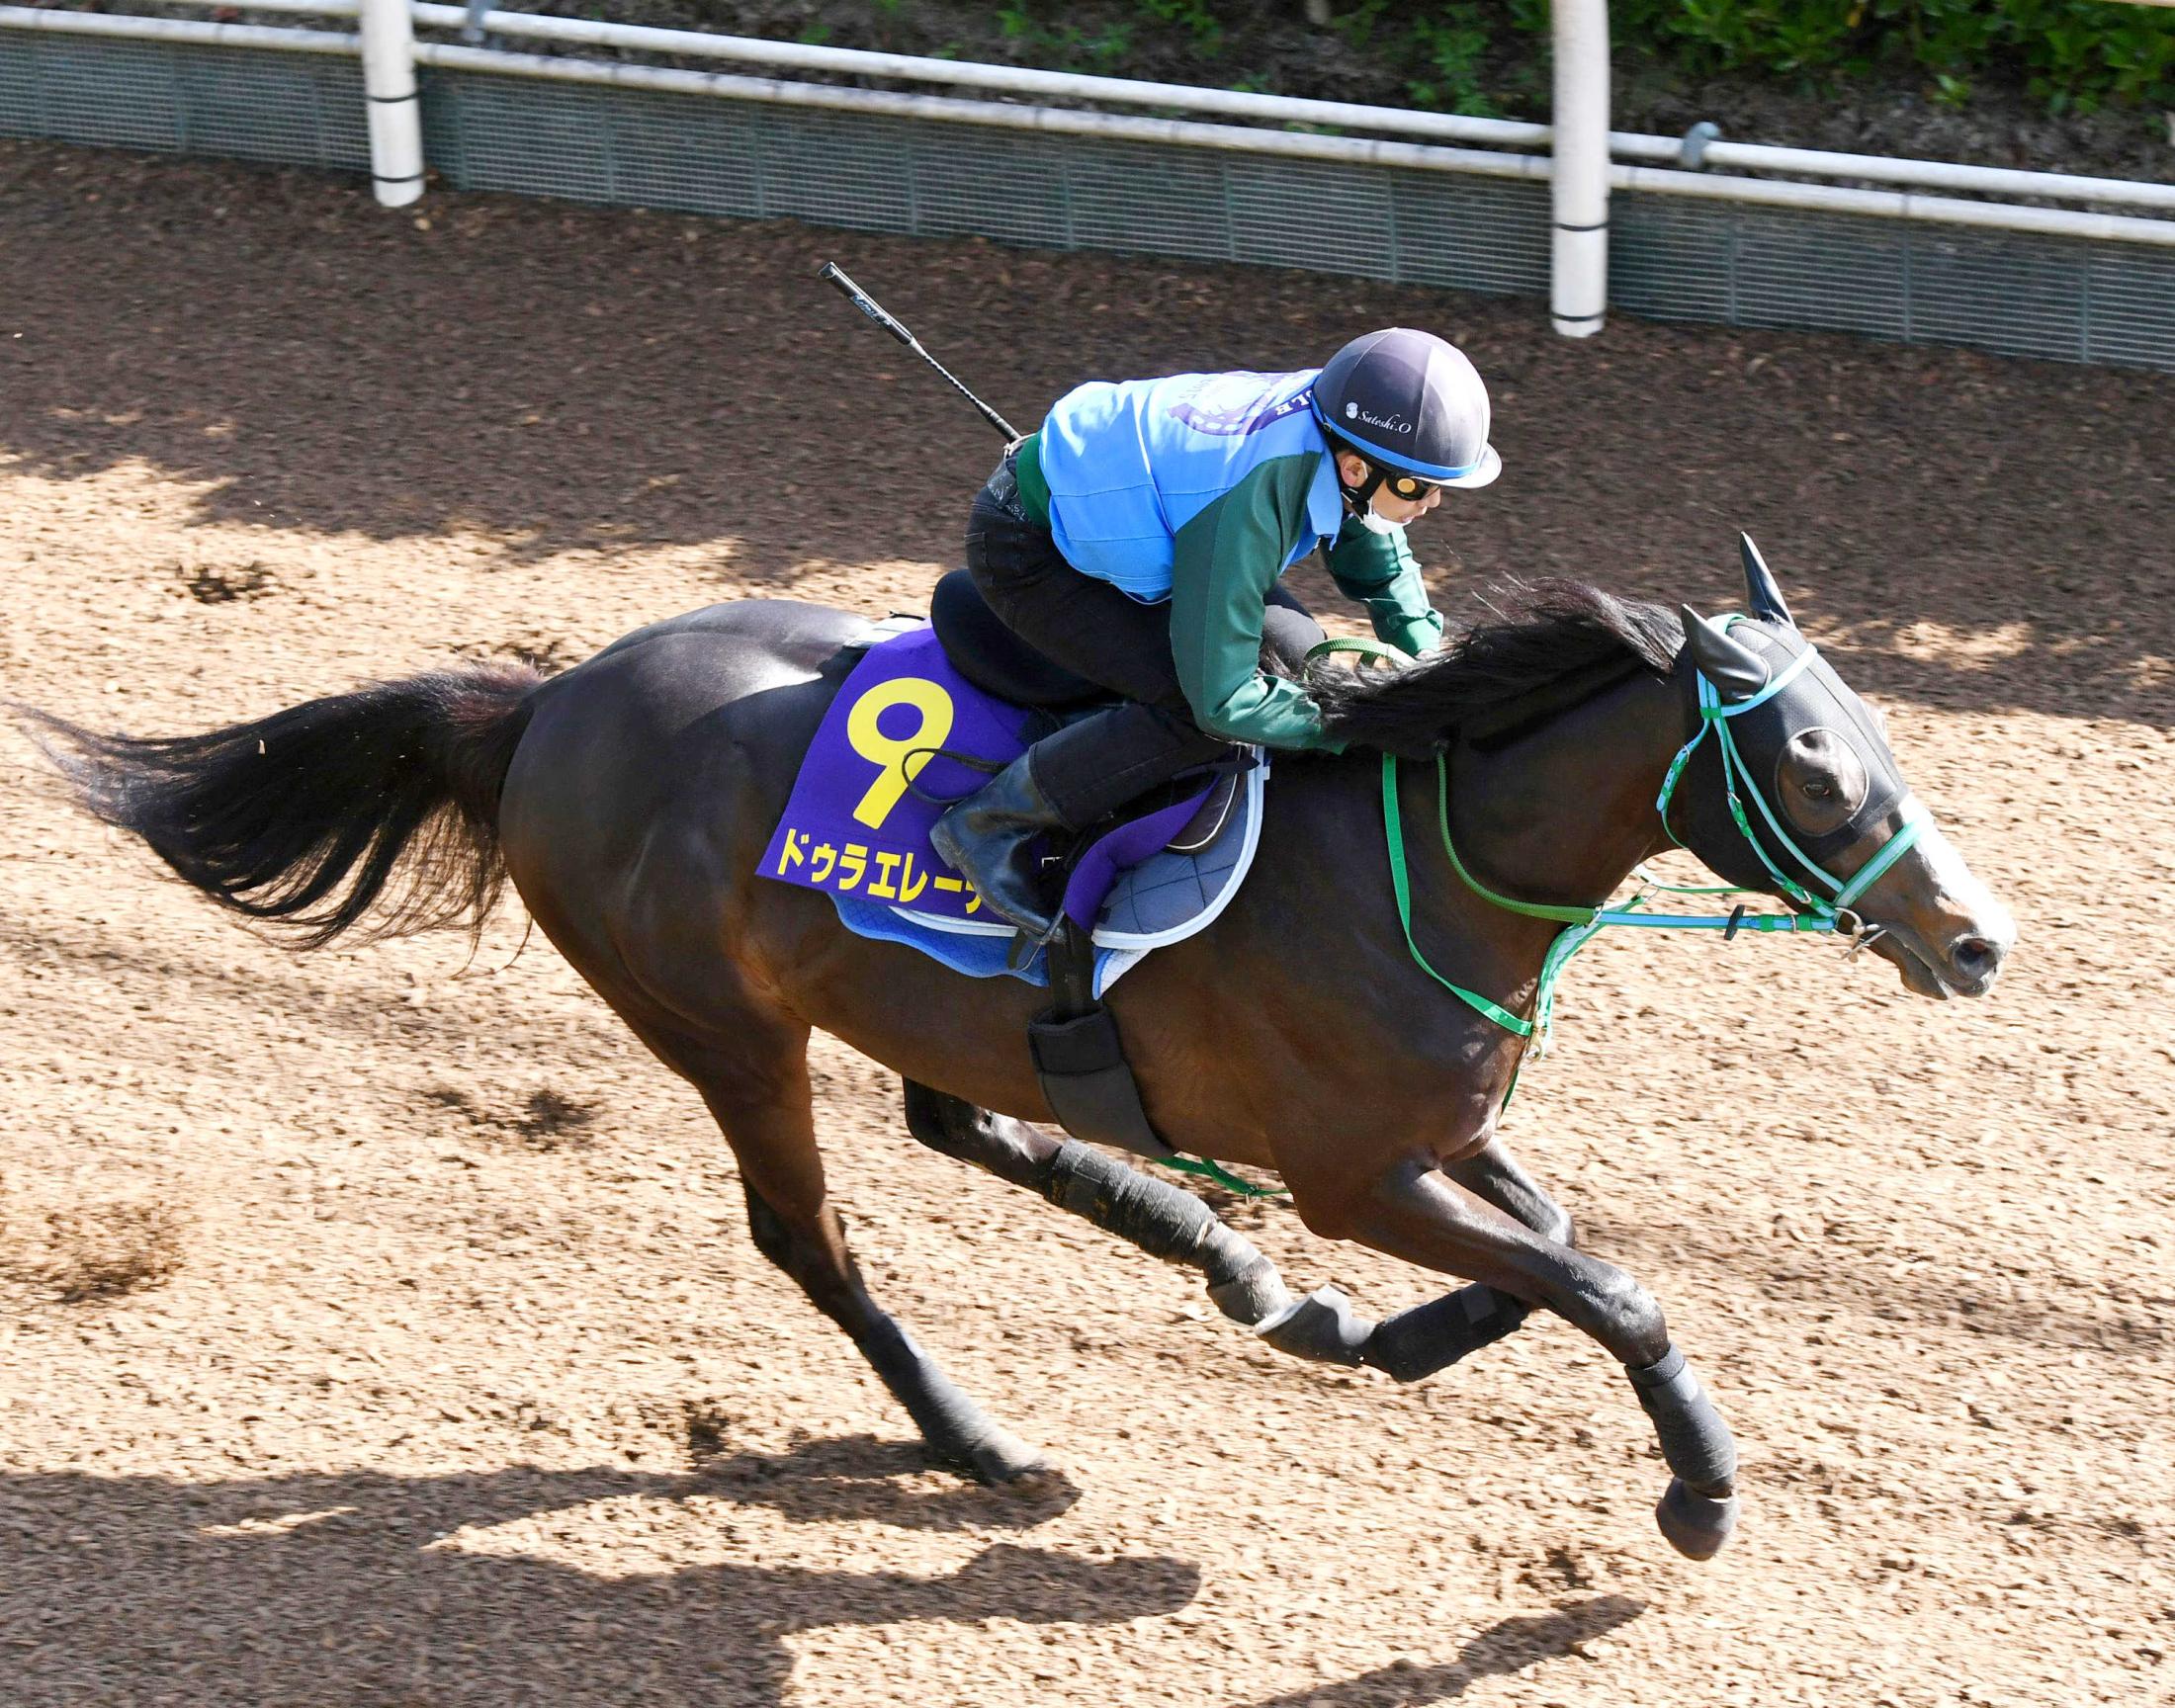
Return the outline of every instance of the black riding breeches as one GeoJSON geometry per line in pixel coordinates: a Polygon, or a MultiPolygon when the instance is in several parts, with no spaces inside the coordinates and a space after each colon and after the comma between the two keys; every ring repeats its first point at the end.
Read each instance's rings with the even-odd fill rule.
{"type": "MultiPolygon", "coordinates": [[[[966,563],[989,608],[1021,639],[1057,664],[1123,697],[1127,704],[1096,715],[1036,743],[1032,764],[1035,780],[1072,825],[1087,826],[1157,784],[1229,755],[1230,744],[1197,728],[1180,687],[1172,646],[1169,602],[1144,603],[1072,566],[1060,553],[1047,526],[1030,517],[1018,500],[1009,451],[973,505],[966,538],[966,563]]],[[[1264,614],[1264,641],[1294,666],[1324,634],[1300,602],[1278,584],[1264,614]]]]}

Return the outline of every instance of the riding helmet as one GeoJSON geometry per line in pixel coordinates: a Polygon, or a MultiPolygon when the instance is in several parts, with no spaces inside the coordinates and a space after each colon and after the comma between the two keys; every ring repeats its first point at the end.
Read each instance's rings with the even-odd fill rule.
{"type": "Polygon", "coordinates": [[[1491,414],[1486,387],[1469,359],[1450,343],[1426,331],[1400,327],[1373,331],[1346,344],[1319,373],[1312,389],[1312,412],[1326,430],[1377,464],[1446,486],[1481,487],[1491,483],[1501,471],[1501,459],[1488,442],[1491,414]]]}

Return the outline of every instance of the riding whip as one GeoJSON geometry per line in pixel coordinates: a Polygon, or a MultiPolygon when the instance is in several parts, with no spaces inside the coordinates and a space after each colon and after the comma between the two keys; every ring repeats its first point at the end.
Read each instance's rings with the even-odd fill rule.
{"type": "Polygon", "coordinates": [[[826,262],[820,270],[820,277],[831,283],[867,317],[919,357],[968,400],[1008,441],[1020,438],[1018,431],[993,408],[981,399],[929,353],[913,333],[865,293],[835,263],[826,262]]]}

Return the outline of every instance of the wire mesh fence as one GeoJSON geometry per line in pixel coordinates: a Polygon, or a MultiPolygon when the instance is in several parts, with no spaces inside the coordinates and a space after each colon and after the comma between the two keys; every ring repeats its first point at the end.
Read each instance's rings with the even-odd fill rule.
{"type": "MultiPolygon", "coordinates": [[[[434,68],[423,79],[427,158],[451,186],[740,217],[787,217],[846,227],[1286,267],[1494,294],[1546,294],[1550,243],[1548,189],[1540,183],[1004,129],[434,68]]],[[[2175,371],[2175,250],[1624,193],[1614,198],[1610,299],[1616,308],[1657,319],[1844,331],[1891,339],[1967,344],[2009,354],[2175,371]]],[[[0,133],[350,170],[368,167],[359,67],[345,58],[0,32],[0,133]]]]}
{"type": "Polygon", "coordinates": [[[337,57],[0,31],[0,133],[140,149],[223,156],[268,163],[368,171],[369,155],[362,77],[358,61],[337,57]]]}

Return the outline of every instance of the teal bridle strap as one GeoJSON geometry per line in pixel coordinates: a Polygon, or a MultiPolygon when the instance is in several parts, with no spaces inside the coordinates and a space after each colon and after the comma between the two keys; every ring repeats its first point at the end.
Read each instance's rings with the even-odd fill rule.
{"type": "Polygon", "coordinates": [[[1610,925],[1723,930],[1733,936],[1738,929],[1768,932],[1833,931],[1833,919],[1786,913],[1749,913],[1741,909],[1729,915],[1661,914],[1638,911],[1648,894],[1734,895],[1746,893],[1727,887],[1672,887],[1658,884],[1641,872],[1638,891],[1619,907],[1528,902],[1496,892],[1476,877],[1458,854],[1448,820],[1447,757],[1436,754],[1438,833],[1446,858],[1465,887],[1488,903],[1507,911],[1563,925],[1546,953],[1536,986],[1532,1018],[1523,1018],[1484,995],[1449,980],[1427,960],[1412,931],[1410,875],[1398,792],[1397,761],[1393,755],[1383,755],[1383,815],[1393,891],[1402,931],[1413,961],[1439,984],[1491,1022],[1522,1039],[1536,1039],[1534,1055],[1545,1054],[1552,1030],[1554,991],[1563,967],[1601,930],[1610,925]]]}
{"type": "MultiPolygon", "coordinates": [[[[1749,698],[1714,710],[1713,716],[1731,718],[1750,712],[1778,695],[1807,669],[1816,655],[1816,648],[1807,643],[1797,656],[1772,677],[1766,686],[1749,698]]],[[[1698,679],[1702,687],[1712,689],[1713,685],[1702,674],[1698,679]]],[[[1725,626],[1732,626],[1742,618],[1732,617],[1725,620],[1725,626]]]]}
{"type": "MultiPolygon", "coordinates": [[[[1872,884],[1916,844],[1932,820],[1915,797],[1905,797],[1902,823],[1864,866],[1847,881],[1833,876],[1796,845],[1758,787],[1729,727],[1729,721],[1765,703],[1808,667],[1817,650],[1809,643],[1757,694],[1743,701],[1724,704],[1715,685],[1702,674],[1696,675],[1700,726],[1673,759],[1655,804],[1667,835],[1682,846],[1669,822],[1669,807],[1681,776],[1699,743],[1712,731],[1721,749],[1724,790],[1731,817],[1755,855],[1783,891],[1829,929],[1872,884]],[[1756,833],[1743,809],[1748,795],[1772,835],[1804,872],[1820,881],[1830,894],[1824,899],[1782,871],[1756,833]]],[[[1734,615],[1723,620],[1726,629],[1745,619],[1734,615]]]]}
{"type": "Polygon", "coordinates": [[[1902,824],[1862,868],[1839,890],[1829,903],[1836,913],[1849,909],[1856,900],[1913,847],[1932,823],[1931,813],[1913,797],[1908,797],[1905,804],[1906,817],[1902,824]]]}
{"type": "MultiPolygon", "coordinates": [[[[1382,759],[1384,823],[1393,892],[1402,931],[1414,962],[1439,984],[1490,1021],[1522,1039],[1531,1038],[1536,1024],[1515,1014],[1488,998],[1447,979],[1427,961],[1412,932],[1410,883],[1397,786],[1396,756],[1385,753],[1382,759]]],[[[1446,763],[1438,753],[1436,763],[1444,800],[1444,822],[1446,827],[1446,763]]],[[[1514,910],[1522,911],[1524,907],[1514,905],[1514,910]]]]}
{"type": "MultiPolygon", "coordinates": [[[[1415,964],[1466,1005],[1544,1055],[1552,1030],[1554,990],[1561,972],[1576,952],[1607,926],[1717,930],[1732,938],[1741,930],[1768,933],[1822,934],[1847,930],[1856,943],[1870,936],[1851,906],[1916,844],[1932,821],[1922,805],[1907,795],[1901,823],[1869,861],[1847,880],[1836,879],[1801,850],[1785,831],[1750,772],[1729,728],[1729,721],[1772,699],[1808,667],[1816,650],[1808,645],[1747,701],[1725,704],[1713,682],[1696,671],[1700,727],[1674,755],[1655,804],[1665,832],[1682,847],[1668,821],[1669,807],[1680,779],[1700,742],[1712,731],[1722,752],[1722,781],[1732,820],[1781,890],[1799,905],[1793,912],[1753,912],[1741,906],[1724,915],[1640,912],[1649,895],[1727,896],[1758,894],[1730,887],[1661,886],[1639,870],[1637,892],[1618,907],[1522,901],[1489,888],[1468,869],[1456,849],[1449,821],[1446,755],[1436,753],[1438,832],[1452,870],[1469,891],[1497,908],[1563,926],[1549,946],[1537,981],[1531,1019],[1522,1018],[1487,997],[1454,982],[1429,964],[1413,935],[1409,876],[1394,754],[1382,759],[1383,816],[1393,890],[1401,928],[1415,964]],[[1792,859],[1831,893],[1824,900],[1781,870],[1753,828],[1742,802],[1748,795],[1771,832],[1792,859]]],[[[1375,651],[1374,643],[1347,641],[1316,649],[1375,651]]]]}

